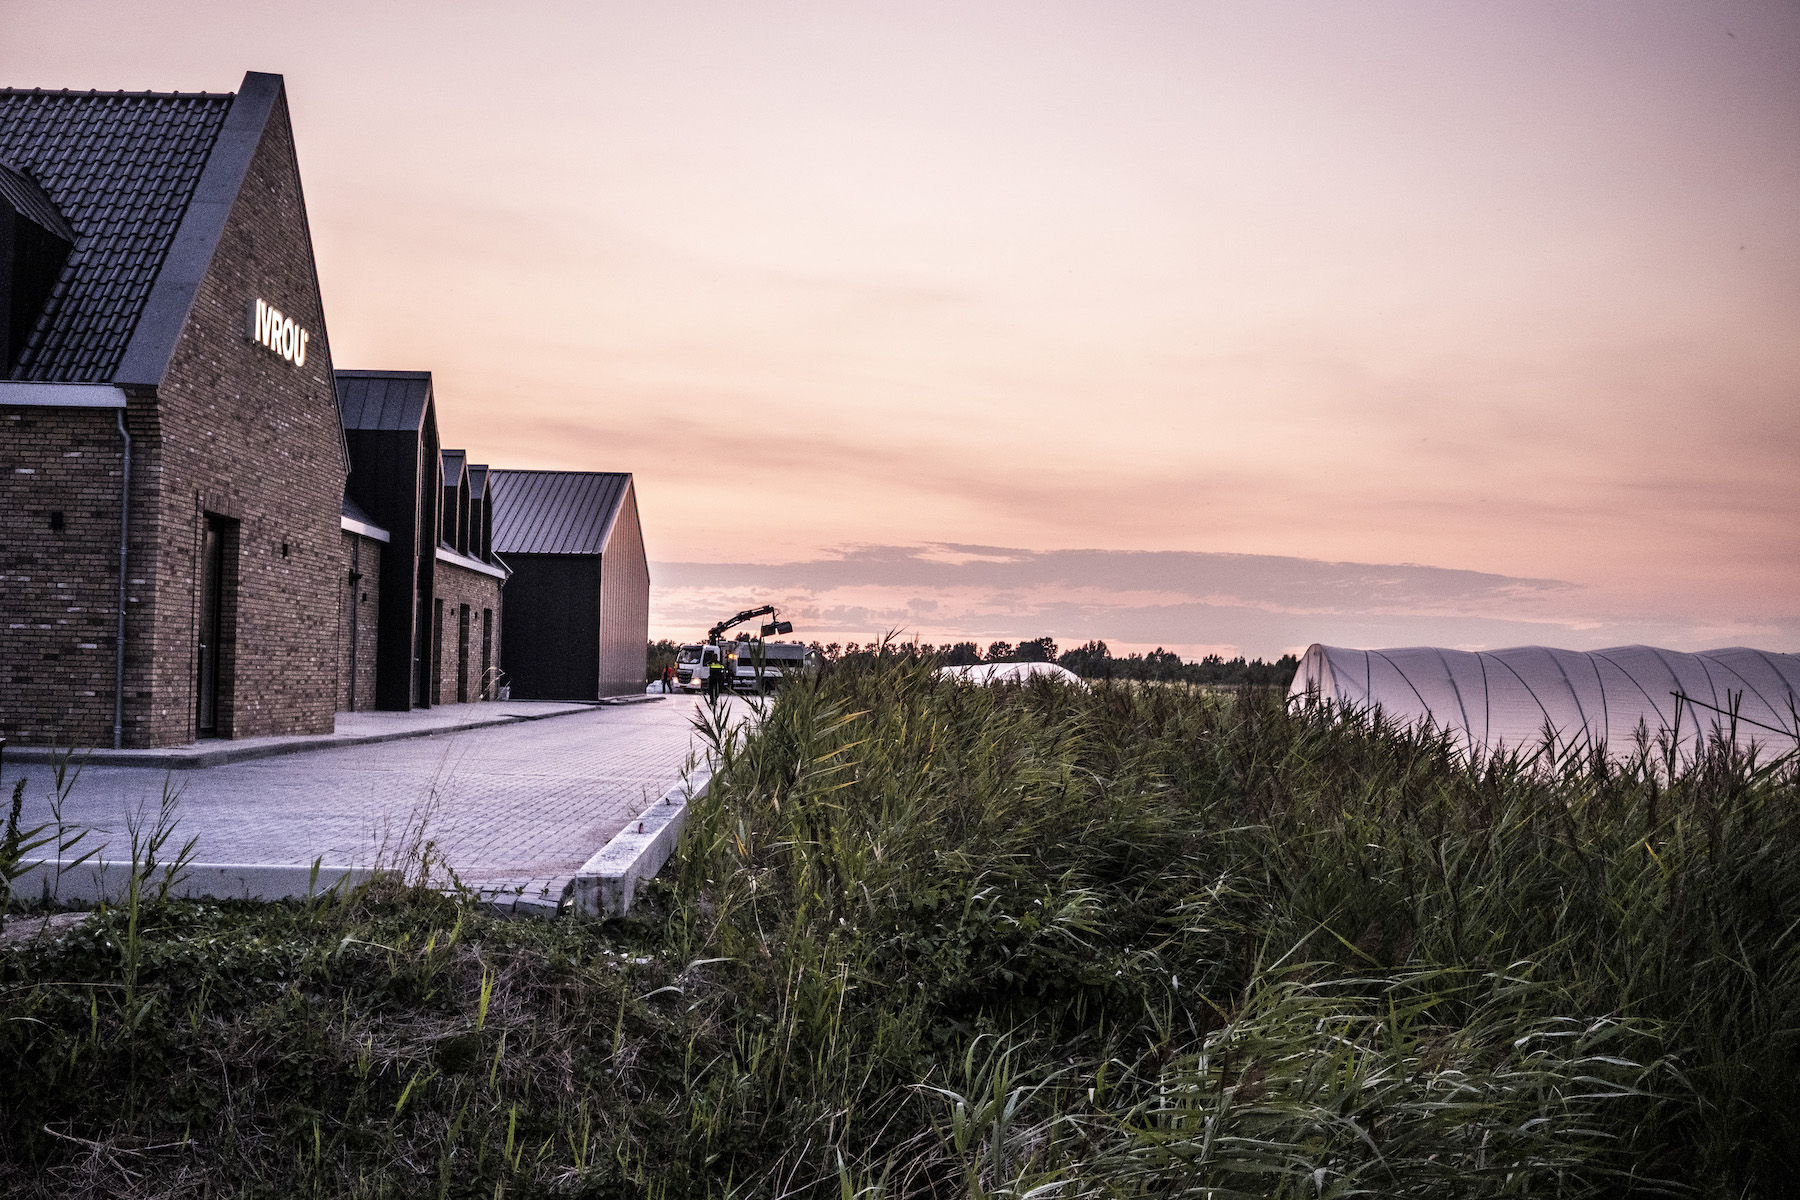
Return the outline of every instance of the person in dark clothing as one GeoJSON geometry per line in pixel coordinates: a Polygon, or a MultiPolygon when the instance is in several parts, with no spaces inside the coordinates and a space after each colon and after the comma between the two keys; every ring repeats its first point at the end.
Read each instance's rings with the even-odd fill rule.
{"type": "Polygon", "coordinates": [[[707,693],[709,700],[716,701],[726,683],[726,666],[721,649],[715,647],[708,652],[707,671],[707,693]]]}

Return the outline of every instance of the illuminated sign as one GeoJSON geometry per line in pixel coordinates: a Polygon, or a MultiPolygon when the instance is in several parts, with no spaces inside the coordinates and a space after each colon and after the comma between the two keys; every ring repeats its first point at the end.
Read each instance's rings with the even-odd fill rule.
{"type": "Polygon", "coordinates": [[[297,366],[304,365],[309,332],[259,297],[246,307],[246,335],[248,339],[297,366]]]}

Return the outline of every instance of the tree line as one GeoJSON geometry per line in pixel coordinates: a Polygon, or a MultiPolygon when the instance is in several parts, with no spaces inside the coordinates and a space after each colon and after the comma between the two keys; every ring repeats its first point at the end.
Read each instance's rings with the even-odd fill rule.
{"type": "MultiPolygon", "coordinates": [[[[1160,647],[1148,653],[1115,657],[1103,640],[1092,640],[1068,650],[1060,650],[1054,639],[1047,636],[1015,643],[994,640],[984,649],[974,641],[949,642],[937,645],[889,641],[867,643],[811,643],[828,661],[887,655],[934,657],[951,666],[997,663],[1054,662],[1083,678],[1185,683],[1224,686],[1289,687],[1299,665],[1296,655],[1283,655],[1272,662],[1211,654],[1190,661],[1160,647]]],[[[664,665],[674,663],[678,646],[667,639],[648,643],[648,678],[658,678],[664,665]]]]}

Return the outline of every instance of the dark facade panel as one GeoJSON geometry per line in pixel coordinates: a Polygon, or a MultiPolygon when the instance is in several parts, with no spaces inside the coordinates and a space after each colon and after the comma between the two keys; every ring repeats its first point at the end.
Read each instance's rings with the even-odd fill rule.
{"type": "Polygon", "coordinates": [[[378,528],[382,528],[379,522],[363,509],[350,497],[346,496],[343,500],[341,506],[342,516],[347,519],[378,528]]]}
{"type": "Polygon", "coordinates": [[[630,473],[493,470],[488,477],[493,499],[493,550],[499,554],[601,554],[607,534],[631,480],[630,473]]]}
{"type": "Polygon", "coordinates": [[[470,492],[470,519],[471,523],[469,553],[487,562],[493,555],[492,532],[492,493],[488,486],[489,468],[486,464],[469,464],[470,492]]]}
{"type": "MultiPolygon", "coordinates": [[[[554,555],[509,555],[506,561],[512,572],[502,592],[501,666],[514,699],[591,700],[599,698],[601,563],[598,557],[554,555]]],[[[637,653],[640,661],[644,653],[640,644],[637,653]]]]}
{"type": "Polygon", "coordinates": [[[461,553],[467,553],[469,548],[469,498],[466,451],[459,449],[443,449],[441,453],[443,500],[443,521],[439,541],[461,553]]]}
{"type": "Polygon", "coordinates": [[[430,372],[339,371],[335,375],[338,403],[351,463],[346,487],[348,498],[390,534],[390,541],[382,546],[376,660],[375,707],[396,712],[433,703],[433,690],[422,680],[428,675],[436,547],[439,540],[440,459],[430,372]]]}

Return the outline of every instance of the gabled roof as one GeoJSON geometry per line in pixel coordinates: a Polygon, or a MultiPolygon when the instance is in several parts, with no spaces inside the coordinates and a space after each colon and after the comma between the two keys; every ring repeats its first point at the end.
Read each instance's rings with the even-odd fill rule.
{"type": "Polygon", "coordinates": [[[338,371],[334,371],[341,421],[346,430],[392,431],[418,433],[422,428],[432,400],[431,374],[427,371],[338,371]]]}
{"type": "Polygon", "coordinates": [[[465,470],[467,451],[460,449],[445,449],[441,451],[442,473],[444,487],[460,487],[465,470]]]}
{"type": "Polygon", "coordinates": [[[0,157],[38,184],[76,234],[74,249],[11,377],[27,381],[160,384],[270,115],[282,91],[281,77],[251,72],[237,96],[226,94],[0,89],[0,157]]]}
{"type": "Polygon", "coordinates": [[[471,500],[479,502],[486,497],[489,468],[487,464],[470,464],[468,468],[471,500]]]}
{"type": "Polygon", "coordinates": [[[603,553],[624,498],[632,483],[631,473],[493,470],[488,478],[493,492],[493,549],[495,553],[596,555],[603,553]]]}

